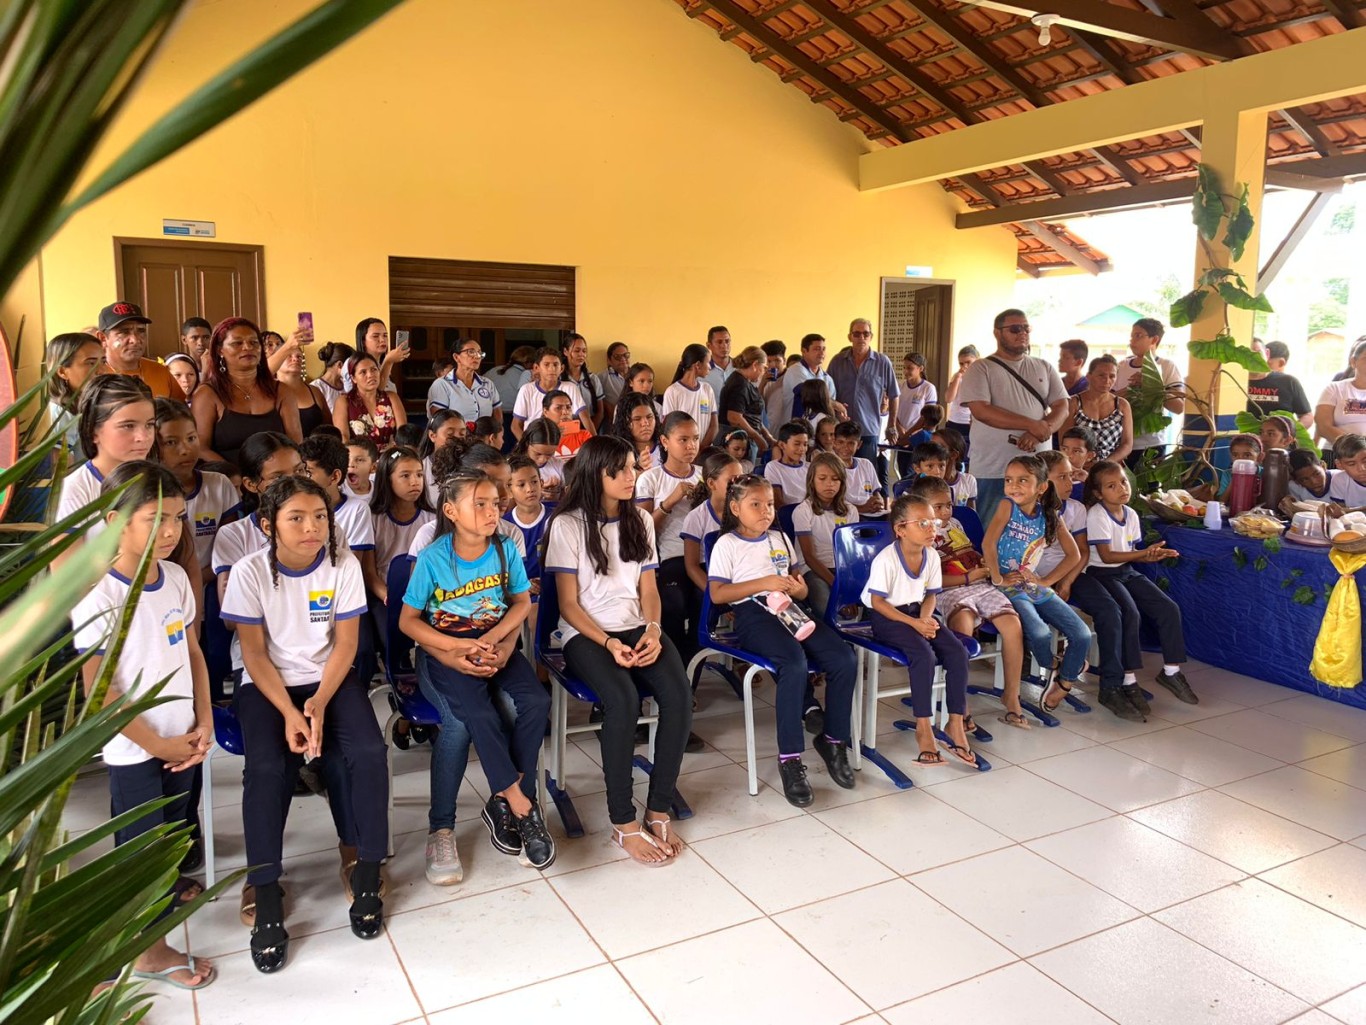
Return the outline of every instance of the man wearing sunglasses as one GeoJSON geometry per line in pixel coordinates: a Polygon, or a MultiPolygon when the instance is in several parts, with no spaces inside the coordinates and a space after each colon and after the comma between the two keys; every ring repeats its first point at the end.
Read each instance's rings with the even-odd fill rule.
{"type": "Polygon", "coordinates": [[[434,381],[429,388],[427,407],[429,416],[441,409],[450,409],[459,413],[471,431],[475,421],[484,416],[492,417],[501,427],[502,421],[502,401],[498,390],[493,383],[477,373],[485,356],[478,341],[469,338],[455,345],[453,353],[455,364],[451,371],[434,381]]]}
{"type": "Polygon", "coordinates": [[[1030,344],[1030,326],[1024,312],[1010,308],[997,315],[994,322],[995,353],[974,362],[963,375],[958,400],[972,412],[971,441],[971,468],[978,481],[977,512],[983,523],[988,523],[1003,496],[1004,471],[1010,460],[1021,454],[1050,449],[1052,436],[1067,418],[1067,395],[1058,372],[1048,361],[1028,355],[1030,344]]]}

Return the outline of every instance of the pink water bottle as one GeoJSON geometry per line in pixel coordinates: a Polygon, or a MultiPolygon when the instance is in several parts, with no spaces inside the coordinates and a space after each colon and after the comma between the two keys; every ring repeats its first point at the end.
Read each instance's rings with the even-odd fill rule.
{"type": "Polygon", "coordinates": [[[799,641],[804,640],[814,632],[815,624],[799,606],[795,604],[787,593],[780,591],[772,591],[767,593],[765,604],[767,608],[793,635],[799,641]]]}
{"type": "Polygon", "coordinates": [[[1233,462],[1231,483],[1228,495],[1229,516],[1237,516],[1256,506],[1259,488],[1257,465],[1253,460],[1240,459],[1233,462]]]}

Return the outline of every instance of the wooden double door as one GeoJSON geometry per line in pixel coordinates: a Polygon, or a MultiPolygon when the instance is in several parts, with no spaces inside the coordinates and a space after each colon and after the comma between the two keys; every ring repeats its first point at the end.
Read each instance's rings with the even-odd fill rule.
{"type": "Polygon", "coordinates": [[[199,316],[214,324],[229,316],[245,317],[266,330],[262,246],[157,239],[115,238],[116,270],[119,298],[140,304],[152,323],[149,327],[149,354],[164,357],[179,350],[179,327],[186,318],[199,316]]]}

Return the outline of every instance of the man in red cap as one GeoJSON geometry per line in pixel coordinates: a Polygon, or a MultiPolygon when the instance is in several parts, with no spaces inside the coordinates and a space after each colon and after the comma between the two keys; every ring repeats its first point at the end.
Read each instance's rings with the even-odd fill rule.
{"type": "Polygon", "coordinates": [[[144,358],[148,346],[147,325],[151,323],[137,304],[120,301],[107,306],[100,311],[98,322],[98,336],[104,346],[105,362],[99,369],[99,373],[115,373],[140,377],[148,386],[156,397],[165,397],[184,403],[186,398],[182,389],[164,365],[153,359],[144,358]]]}

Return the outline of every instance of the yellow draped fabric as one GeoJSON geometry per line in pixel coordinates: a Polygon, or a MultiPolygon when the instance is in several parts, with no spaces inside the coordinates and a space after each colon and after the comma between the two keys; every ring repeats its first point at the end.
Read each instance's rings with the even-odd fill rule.
{"type": "Polygon", "coordinates": [[[1315,678],[1327,685],[1338,688],[1352,688],[1362,681],[1362,629],[1360,600],[1354,574],[1366,566],[1366,554],[1345,553],[1335,549],[1329,555],[1341,575],[1333,589],[1315,645],[1310,671],[1315,678]]]}

